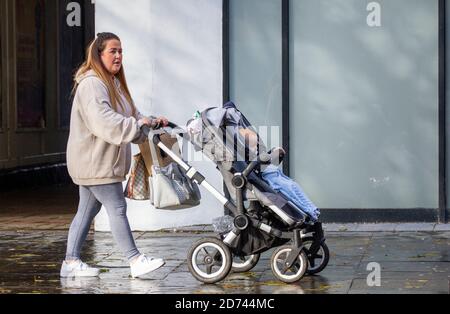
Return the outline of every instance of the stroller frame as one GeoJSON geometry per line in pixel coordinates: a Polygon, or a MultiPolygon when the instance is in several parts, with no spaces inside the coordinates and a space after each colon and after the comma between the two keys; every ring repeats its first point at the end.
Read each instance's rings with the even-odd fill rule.
{"type": "MultiPolygon", "coordinates": [[[[275,158],[283,158],[276,153],[269,154],[264,153],[257,157],[255,161],[250,162],[243,172],[235,174],[231,182],[236,191],[236,205],[235,205],[206,180],[205,176],[175,153],[161,141],[160,135],[165,132],[168,133],[166,129],[152,130],[145,130],[150,140],[175,162],[179,165],[188,178],[192,180],[204,188],[210,193],[227,209],[234,215],[234,225],[232,230],[226,235],[222,237],[222,241],[230,250],[236,247],[239,235],[251,226],[269,235],[279,239],[292,241],[289,249],[284,260],[284,265],[277,272],[282,274],[277,275],[272,262],[272,269],[279,279],[287,283],[295,282],[301,279],[308,270],[308,260],[309,256],[316,257],[320,249],[326,256],[326,263],[328,263],[329,253],[325,243],[324,231],[320,222],[314,223],[304,221],[296,222],[279,208],[273,204],[269,209],[290,227],[285,230],[280,230],[266,224],[259,220],[249,216],[244,201],[244,196],[247,189],[253,190],[254,187],[249,182],[248,177],[255,169],[261,165],[271,164],[275,158]],[[297,264],[300,257],[306,261],[306,266],[303,270],[299,270],[299,274],[294,279],[290,278],[286,278],[281,275],[297,264]],[[305,247],[303,239],[308,238],[308,234],[312,234],[312,243],[308,250],[308,254],[305,253],[305,247]]],[[[229,270],[225,270],[223,275],[213,278],[205,278],[197,276],[190,267],[191,273],[199,280],[205,283],[215,283],[224,279],[231,270],[231,265],[229,270]]],[[[173,130],[172,135],[180,136],[185,140],[186,132],[173,123],[169,123],[168,127],[173,130]]],[[[220,257],[216,254],[210,257],[214,265],[220,257]]],[[[291,206],[297,208],[295,205],[289,202],[291,206]]],[[[259,258],[259,254],[255,264],[259,258]]],[[[238,268],[235,272],[239,272],[238,268]]]]}

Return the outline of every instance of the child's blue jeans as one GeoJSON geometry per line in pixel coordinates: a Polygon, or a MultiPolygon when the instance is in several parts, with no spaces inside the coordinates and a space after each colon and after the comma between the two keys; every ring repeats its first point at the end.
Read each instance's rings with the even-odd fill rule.
{"type": "Polygon", "coordinates": [[[297,206],[311,216],[314,221],[317,221],[320,215],[320,211],[311,201],[306,195],[300,186],[300,185],[290,178],[284,175],[282,171],[278,168],[274,166],[269,166],[262,174],[264,180],[270,185],[272,189],[283,194],[297,206]]]}

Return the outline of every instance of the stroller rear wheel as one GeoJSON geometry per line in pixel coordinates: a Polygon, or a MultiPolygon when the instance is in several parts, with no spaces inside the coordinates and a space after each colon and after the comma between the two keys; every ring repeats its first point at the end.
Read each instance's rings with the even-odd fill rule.
{"type": "Polygon", "coordinates": [[[260,258],[260,254],[253,254],[255,255],[245,256],[233,256],[232,271],[232,272],[237,273],[242,273],[247,272],[254,268],[257,264],[258,263],[260,258]]]}
{"type": "Polygon", "coordinates": [[[285,265],[290,252],[294,249],[290,246],[283,246],[276,249],[273,254],[271,258],[271,266],[273,274],[281,281],[287,283],[294,283],[302,279],[306,272],[308,267],[308,263],[307,256],[304,250],[302,250],[293,266],[285,271],[285,265]]]}
{"type": "Polygon", "coordinates": [[[204,238],[193,244],[188,253],[188,267],[192,275],[198,280],[204,283],[211,284],[216,283],[222,280],[230,273],[232,265],[232,257],[229,248],[220,240],[216,238],[204,238]]]}
{"type": "Polygon", "coordinates": [[[328,264],[330,255],[328,247],[325,242],[321,243],[319,248],[314,252],[310,251],[313,243],[315,241],[313,237],[305,237],[303,241],[309,264],[307,272],[309,275],[313,275],[319,273],[325,269],[328,264]]]}

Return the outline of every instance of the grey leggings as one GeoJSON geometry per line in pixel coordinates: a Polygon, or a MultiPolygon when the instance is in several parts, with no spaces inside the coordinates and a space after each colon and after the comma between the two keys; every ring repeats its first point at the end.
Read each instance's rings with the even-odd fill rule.
{"type": "Polygon", "coordinates": [[[121,183],[114,184],[91,186],[80,186],[79,190],[80,198],[78,211],[70,227],[67,246],[66,260],[75,260],[80,259],[81,249],[89,232],[93,220],[100,210],[103,204],[107,211],[113,236],[120,249],[129,261],[141,254],[137,249],[126,214],[127,210],[127,205],[123,193],[123,187],[121,183]]]}

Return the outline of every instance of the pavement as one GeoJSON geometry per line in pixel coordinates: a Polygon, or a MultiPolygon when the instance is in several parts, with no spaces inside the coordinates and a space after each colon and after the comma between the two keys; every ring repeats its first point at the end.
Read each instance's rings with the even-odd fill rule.
{"type": "Polygon", "coordinates": [[[203,226],[194,231],[192,227],[175,231],[147,232],[134,233],[139,250],[150,255],[165,258],[167,265],[141,279],[131,279],[127,263],[115,246],[112,236],[108,233],[90,232],[83,256],[84,261],[103,269],[99,279],[59,279],[59,270],[65,248],[67,231],[50,230],[0,231],[0,294],[154,294],[368,294],[413,294],[418,293],[449,294],[450,261],[450,231],[431,232],[427,231],[413,232],[363,232],[355,231],[327,232],[327,241],[331,254],[330,263],[323,272],[315,276],[307,276],[295,284],[285,284],[278,281],[272,273],[269,263],[271,252],[265,253],[256,267],[250,272],[242,274],[231,274],[222,282],[212,285],[205,285],[195,280],[188,270],[186,259],[188,250],[192,243],[203,237],[214,236],[214,234],[200,229],[208,228],[203,226]],[[373,270],[367,268],[374,261],[381,269],[380,286],[368,286],[368,278],[373,270]]]}
{"type": "Polygon", "coordinates": [[[305,276],[300,282],[286,285],[275,278],[269,264],[272,250],[263,254],[260,261],[251,272],[240,274],[231,274],[222,282],[212,285],[206,285],[199,282],[188,271],[187,252],[193,243],[203,237],[215,236],[210,225],[205,225],[163,230],[156,232],[134,232],[138,249],[151,256],[162,257],[166,260],[165,266],[141,279],[131,279],[127,262],[118,250],[110,233],[90,232],[83,253],[83,260],[102,269],[100,277],[91,279],[60,279],[59,272],[66,245],[67,229],[74,214],[73,210],[63,210],[61,204],[76,204],[77,196],[71,188],[63,187],[43,188],[31,191],[14,191],[0,194],[0,294],[225,294],[371,294],[450,294],[450,225],[430,224],[328,224],[324,226],[331,257],[328,266],[323,272],[315,276],[305,276]],[[374,281],[374,271],[379,267],[379,282],[374,281]]]}

